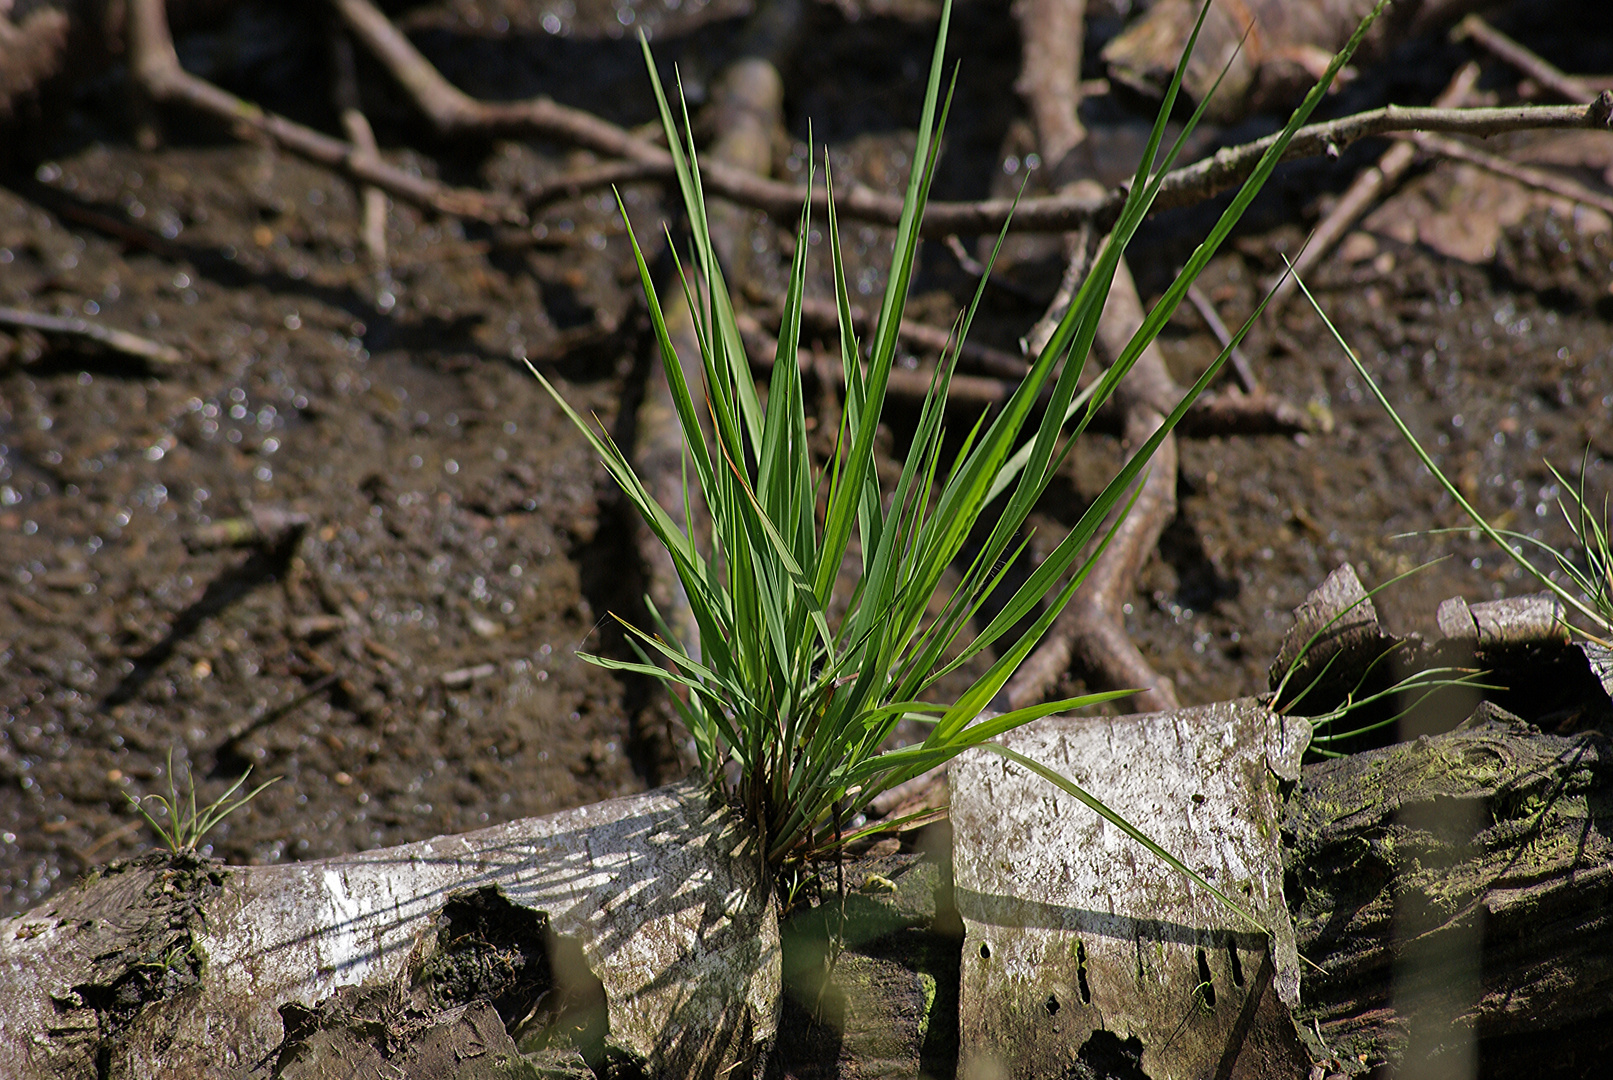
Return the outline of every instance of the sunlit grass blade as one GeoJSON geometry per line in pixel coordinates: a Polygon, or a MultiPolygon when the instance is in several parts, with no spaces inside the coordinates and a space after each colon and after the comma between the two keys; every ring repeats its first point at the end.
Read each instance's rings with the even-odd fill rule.
{"type": "MultiPolygon", "coordinates": [[[[1411,431],[1359,357],[1358,353],[1348,344],[1301,279],[1296,276],[1296,284],[1306,297],[1371,393],[1385,412],[1396,429],[1423,465],[1478,529],[1528,574],[1572,610],[1605,634],[1613,633],[1613,612],[1603,612],[1560,584],[1532,563],[1468,501],[1459,488],[1441,469],[1411,431]]],[[[1607,551],[1604,539],[1603,552],[1607,551]]]]}

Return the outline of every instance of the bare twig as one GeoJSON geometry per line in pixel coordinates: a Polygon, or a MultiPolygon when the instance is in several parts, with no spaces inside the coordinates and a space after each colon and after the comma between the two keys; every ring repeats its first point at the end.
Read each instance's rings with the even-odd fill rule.
{"type": "MultiPolygon", "coordinates": [[[[335,98],[344,130],[359,152],[373,162],[380,160],[379,151],[372,128],[360,107],[356,69],[351,42],[346,35],[338,31],[333,37],[333,56],[335,69],[335,98]]],[[[387,266],[386,226],[387,202],[385,193],[371,183],[360,186],[362,213],[362,239],[373,266],[379,271],[387,266]]]]}
{"type": "Polygon", "coordinates": [[[1080,67],[1084,38],[1085,0],[1016,0],[1012,10],[1021,30],[1023,67],[1015,88],[1028,105],[1035,120],[1039,146],[1046,166],[1056,167],[1068,152],[1084,140],[1086,132],[1077,115],[1080,101],[1080,67]]]}
{"type": "MultiPolygon", "coordinates": [[[[1329,252],[1360,217],[1404,176],[1414,162],[1416,155],[1410,143],[1398,142],[1386,151],[1376,164],[1359,174],[1333,208],[1317,226],[1290,268],[1279,274],[1267,310],[1273,317],[1293,294],[1298,280],[1304,278],[1316,263],[1329,252]]],[[[1470,93],[1479,75],[1478,64],[1464,64],[1434,102],[1441,108],[1457,107],[1470,93]]]]}
{"type": "MultiPolygon", "coordinates": [[[[628,179],[670,180],[673,168],[666,150],[594,115],[541,97],[518,102],[480,102],[452,86],[370,0],[331,0],[347,25],[393,75],[435,126],[444,133],[512,132],[561,140],[632,164],[594,167],[559,182],[559,190],[573,195],[628,179]]],[[[1527,106],[1504,109],[1454,110],[1386,108],[1300,129],[1284,159],[1334,152],[1360,138],[1416,128],[1483,135],[1534,128],[1607,127],[1613,108],[1611,95],[1605,107],[1527,106]]],[[[1168,174],[1161,187],[1155,209],[1194,204],[1244,180],[1276,136],[1221,151],[1211,158],[1168,174]]],[[[1124,202],[1124,192],[1084,192],[1025,199],[1013,215],[1014,229],[1031,232],[1066,232],[1095,219],[1105,226],[1124,202]]],[[[809,194],[803,187],[766,178],[722,162],[710,161],[702,171],[706,193],[792,220],[809,194]]],[[[931,202],[923,224],[925,235],[996,233],[1010,216],[1012,199],[995,199],[963,203],[931,202]]],[[[900,220],[901,199],[854,185],[836,196],[839,217],[893,226],[900,220]]],[[[815,213],[826,213],[826,195],[821,189],[811,192],[815,213]]]]}
{"type": "MultiPolygon", "coordinates": [[[[1317,421],[1287,399],[1262,391],[1251,395],[1234,391],[1203,394],[1182,420],[1177,431],[1187,437],[1277,434],[1289,435],[1316,430],[1317,421]]],[[[948,387],[947,408],[974,410],[998,407],[1009,400],[1019,379],[954,374],[948,387]]],[[[749,363],[759,373],[771,372],[777,350],[777,341],[752,314],[740,313],[736,317],[749,363]]],[[[899,368],[890,370],[887,398],[920,406],[927,396],[935,375],[933,367],[899,368]]],[[[838,355],[802,347],[798,352],[798,364],[804,374],[812,374],[828,387],[843,388],[843,369],[838,355]]],[[[1112,404],[1099,409],[1088,430],[1120,433],[1124,423],[1119,409],[1112,404]]],[[[1037,408],[1044,406],[1051,390],[1045,390],[1037,408]]]]}
{"type": "MultiPolygon", "coordinates": [[[[1140,691],[1125,702],[1140,712],[1172,709],[1179,705],[1172,682],[1155,671],[1130,639],[1125,627],[1124,603],[1135,594],[1137,577],[1167,524],[1176,513],[1177,449],[1174,433],[1160,443],[1133,504],[1081,587],[1039,646],[1005,688],[1002,697],[1008,708],[1016,708],[1043,700],[1073,659],[1097,680],[1115,687],[1135,687],[1140,691]]],[[[1124,416],[1122,443],[1133,448],[1147,441],[1182,394],[1170,376],[1157,343],[1150,343],[1117,389],[1114,402],[1124,416]]],[[[1111,360],[1119,355],[1142,322],[1145,314],[1125,260],[1119,263],[1098,331],[1097,347],[1111,360]]]]}
{"type": "MultiPolygon", "coordinates": [[[[1018,382],[1028,373],[1030,365],[1021,357],[1003,350],[965,341],[959,352],[959,370],[1018,382]]],[[[949,330],[911,320],[903,320],[898,332],[899,339],[918,349],[939,352],[955,346],[955,336],[949,330]]],[[[801,311],[803,321],[831,329],[838,329],[838,308],[833,301],[804,298],[801,311]]],[[[864,340],[871,340],[877,331],[877,314],[853,305],[850,310],[855,328],[864,340]]],[[[772,308],[770,318],[775,327],[779,316],[778,308],[772,308]]]]}
{"type": "Polygon", "coordinates": [[[157,365],[170,365],[183,362],[185,355],[172,346],[126,331],[101,325],[76,316],[58,317],[0,306],[0,325],[29,328],[48,334],[81,338],[92,341],[118,352],[157,365]]]}
{"type": "Polygon", "coordinates": [[[1468,163],[1534,188],[1613,214],[1613,197],[1596,191],[1568,177],[1550,171],[1516,163],[1455,139],[1423,133],[1413,133],[1405,137],[1425,152],[1468,163]]]}
{"type": "MultiPolygon", "coordinates": [[[[1220,317],[1212,301],[1194,283],[1187,291],[1187,298],[1222,348],[1226,348],[1233,340],[1230,332],[1220,317]]],[[[1258,384],[1247,357],[1240,347],[1234,346],[1229,357],[1230,365],[1239,384],[1246,395],[1258,392],[1258,384]]]]}
{"type": "Polygon", "coordinates": [[[1452,38],[1471,40],[1543,87],[1569,102],[1587,102],[1597,97],[1597,90],[1585,81],[1567,74],[1507,35],[1498,30],[1477,14],[1469,14],[1453,31],[1452,38]]]}
{"type": "Polygon", "coordinates": [[[495,194],[453,187],[431,179],[413,175],[368,156],[352,143],[336,139],[264,110],[182,70],[175,51],[162,0],[128,0],[130,69],[136,82],[154,102],[183,105],[218,118],[238,129],[361,182],[373,184],[398,198],[451,215],[490,221],[525,222],[523,209],[495,194]]]}
{"type": "MultiPolygon", "coordinates": [[[[1072,660],[1079,661],[1093,681],[1143,690],[1130,704],[1144,710],[1171,708],[1177,704],[1172,684],[1153,670],[1126,634],[1121,606],[1135,588],[1136,577],[1176,508],[1177,451],[1174,435],[1168,435],[1160,446],[1134,500],[1074,598],[999,695],[997,707],[1014,708],[1038,703],[1048,695],[1072,660]]],[[[1081,45],[1047,39],[1069,36],[1069,21],[1080,27],[1085,0],[1022,0],[1016,7],[1022,38],[1022,74],[1016,86],[1026,98],[1037,121],[1039,145],[1045,161],[1055,165],[1084,135],[1075,119],[1081,45]]],[[[1156,431],[1178,396],[1156,343],[1150,343],[1117,389],[1112,402],[1122,416],[1123,442],[1137,447],[1156,431]]],[[[1120,260],[1099,325],[1098,345],[1112,363],[1143,322],[1143,311],[1125,260],[1120,260]]],[[[1094,232],[1089,226],[1066,234],[1067,268],[1053,304],[1031,331],[1029,345],[1040,353],[1087,271],[1094,232]]],[[[1074,182],[1060,194],[1081,194],[1095,185],[1074,182]]]]}

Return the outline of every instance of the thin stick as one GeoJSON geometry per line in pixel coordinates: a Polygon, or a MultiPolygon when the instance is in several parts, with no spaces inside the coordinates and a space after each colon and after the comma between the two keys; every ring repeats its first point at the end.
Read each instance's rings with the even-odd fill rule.
{"type": "Polygon", "coordinates": [[[328,136],[258,107],[182,70],[175,51],[162,0],[128,0],[130,70],[141,89],[158,103],[183,105],[214,116],[243,131],[315,163],[332,169],[358,181],[372,184],[405,201],[451,215],[489,221],[525,222],[525,212],[505,198],[491,193],[453,187],[425,177],[416,176],[366,156],[354,144],[328,136]]]}
{"type": "Polygon", "coordinates": [[[1085,140],[1086,132],[1078,116],[1081,86],[1079,79],[1084,36],[1085,0],[1016,0],[1012,11],[1019,24],[1022,42],[1022,69],[1014,87],[1031,110],[1038,134],[1038,144],[1047,167],[1056,167],[1070,150],[1085,140]]]}
{"type": "MultiPolygon", "coordinates": [[[[331,0],[347,25],[393,76],[438,129],[446,133],[509,132],[553,138],[634,163],[631,179],[671,179],[672,162],[666,150],[594,115],[541,97],[519,102],[483,103],[454,88],[370,0],[331,0]]],[[[1588,107],[1542,106],[1465,110],[1385,108],[1299,129],[1284,159],[1332,153],[1363,137],[1413,129],[1484,135],[1536,128],[1607,128],[1613,112],[1613,93],[1588,107]]],[[[1224,149],[1210,158],[1167,175],[1154,205],[1156,210],[1195,204],[1243,181],[1276,138],[1272,136],[1240,147],[1224,149]]],[[[1012,216],[1016,232],[1067,232],[1094,218],[1106,226],[1124,203],[1124,191],[1085,192],[1024,199],[1012,216]]],[[[809,194],[803,187],[759,176],[714,160],[701,170],[706,192],[792,221],[809,194]]],[[[1013,200],[993,199],[963,203],[930,203],[922,226],[926,236],[995,233],[1009,218],[1013,200]]],[[[855,185],[836,195],[839,217],[892,226],[899,222],[902,200],[855,185]]],[[[594,167],[565,181],[567,194],[580,194],[593,186],[622,182],[621,169],[594,167]]],[[[826,213],[826,195],[820,188],[811,193],[815,213],[826,213]]]]}
{"type": "MultiPolygon", "coordinates": [[[[161,0],[129,0],[131,69],[140,87],[156,102],[190,106],[301,157],[388,192],[393,197],[452,216],[524,224],[528,216],[522,205],[495,193],[455,187],[409,173],[366,156],[359,147],[268,112],[184,71],[178,63],[161,0]]],[[[1336,152],[1360,138],[1413,130],[1479,135],[1538,129],[1608,129],[1613,105],[1613,90],[1586,106],[1545,106],[1452,110],[1389,107],[1302,128],[1289,145],[1283,160],[1336,152]]],[[[454,107],[443,113],[455,131],[516,132],[555,138],[637,163],[633,178],[671,179],[673,166],[665,150],[589,113],[539,98],[517,103],[478,103],[449,86],[456,97],[429,93],[429,102],[441,97],[454,107]],[[480,106],[467,114],[455,102],[480,106]]],[[[1091,221],[1106,226],[1124,204],[1125,192],[1116,190],[1096,196],[1086,192],[1031,198],[1014,207],[1011,199],[930,203],[922,227],[925,236],[996,233],[1012,215],[1013,229],[1022,232],[1067,232],[1091,221]]],[[[1196,204],[1243,181],[1272,143],[1275,136],[1231,149],[1167,175],[1151,208],[1155,211],[1196,204]]],[[[702,174],[707,193],[791,220],[809,195],[804,187],[760,177],[712,160],[702,174]]],[[[836,197],[840,218],[892,226],[899,223],[901,200],[854,184],[836,197]]],[[[393,56],[350,20],[355,32],[413,95],[437,83],[416,77],[431,66],[395,66],[393,56]]],[[[575,194],[620,178],[619,171],[595,169],[568,182],[567,192],[575,194]]],[[[381,15],[391,45],[413,46],[381,15]]],[[[816,212],[826,213],[827,195],[820,188],[809,193],[816,212]]],[[[336,0],[345,18],[349,9],[374,8],[364,0],[336,0]]]]}
{"type": "MultiPolygon", "coordinates": [[[[959,352],[959,369],[1017,382],[1023,379],[1030,369],[1029,363],[1022,358],[1007,351],[965,341],[959,352]]],[[[954,335],[947,329],[911,320],[904,319],[897,332],[900,339],[919,349],[939,352],[954,346],[954,335]]],[[[827,328],[838,329],[838,308],[833,301],[804,298],[801,309],[803,319],[827,328]]],[[[850,310],[854,325],[861,336],[870,341],[877,331],[877,314],[853,305],[850,310]]],[[[775,321],[779,315],[775,307],[770,314],[775,321]]]]}
{"type": "Polygon", "coordinates": [[[1496,174],[1613,215],[1613,197],[1598,192],[1568,177],[1545,170],[1517,163],[1452,138],[1424,133],[1412,133],[1404,138],[1426,152],[1475,165],[1496,174]]]}
{"type": "Polygon", "coordinates": [[[1471,40],[1543,87],[1569,102],[1587,102],[1597,97],[1597,90],[1585,81],[1565,73],[1528,48],[1497,29],[1477,14],[1470,14],[1453,30],[1452,37],[1457,40],[1471,40]]]}
{"type": "MultiPolygon", "coordinates": [[[[334,36],[335,96],[344,130],[359,152],[373,162],[380,161],[379,150],[372,128],[360,107],[356,68],[351,41],[339,29],[334,36]]],[[[373,266],[378,270],[386,268],[388,255],[386,238],[387,200],[384,192],[372,184],[361,185],[362,222],[361,233],[364,245],[373,266]]]]}
{"type": "MultiPolygon", "coordinates": [[[[1195,284],[1188,288],[1187,297],[1221,347],[1226,348],[1232,341],[1232,336],[1212,302],[1195,284]]],[[[1247,358],[1240,347],[1233,347],[1229,358],[1232,369],[1241,389],[1247,394],[1258,393],[1259,386],[1247,358]]]]}
{"type": "Polygon", "coordinates": [[[76,316],[61,317],[46,315],[8,307],[0,307],[0,325],[29,328],[50,334],[83,338],[97,343],[117,352],[157,365],[174,365],[184,361],[186,355],[176,348],[130,332],[97,324],[76,316]]]}
{"type": "MultiPolygon", "coordinates": [[[[1359,174],[1333,208],[1319,223],[1290,268],[1286,268],[1279,274],[1268,309],[1268,315],[1273,318],[1293,294],[1297,278],[1306,276],[1318,261],[1329,253],[1350,228],[1388,191],[1394,187],[1417,159],[1414,149],[1409,143],[1397,142],[1382,155],[1377,163],[1359,174]]],[[[1478,64],[1470,62],[1461,67],[1433,104],[1440,108],[1458,107],[1469,95],[1479,76],[1478,64]]]]}
{"type": "MultiPolygon", "coordinates": [[[[1177,508],[1175,493],[1178,471],[1177,445],[1174,432],[1159,445],[1134,502],[1081,588],[999,696],[996,708],[1017,708],[1044,700],[1073,660],[1099,680],[1116,688],[1137,686],[1139,692],[1124,702],[1138,712],[1175,709],[1179,703],[1172,681],[1155,670],[1131,640],[1125,626],[1124,604],[1136,591],[1136,579],[1177,508]]],[[[1122,442],[1134,448],[1150,438],[1168,411],[1181,394],[1168,373],[1156,342],[1149,345],[1116,390],[1114,400],[1124,416],[1122,442]]],[[[1127,262],[1121,259],[1098,328],[1098,346],[1110,357],[1118,356],[1145,317],[1127,262]]]]}

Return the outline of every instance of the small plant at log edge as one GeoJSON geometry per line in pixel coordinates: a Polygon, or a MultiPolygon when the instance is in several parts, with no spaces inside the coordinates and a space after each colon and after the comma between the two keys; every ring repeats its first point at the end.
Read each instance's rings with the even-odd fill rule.
{"type": "MultiPolygon", "coordinates": [[[[1374,657],[1361,672],[1353,688],[1338,703],[1319,713],[1300,713],[1313,727],[1308,751],[1326,759],[1345,756],[1332,748],[1394,724],[1420,707],[1432,695],[1458,686],[1478,690],[1500,690],[1506,688],[1481,681],[1488,673],[1475,668],[1437,667],[1417,670],[1379,689],[1371,686],[1375,671],[1390,669],[1406,643],[1401,642],[1374,657]],[[1392,714],[1362,723],[1359,727],[1344,728],[1342,722],[1374,706],[1412,699],[1392,714]]],[[[1271,708],[1282,714],[1291,716],[1308,695],[1324,682],[1341,655],[1334,652],[1302,686],[1290,686],[1305,668],[1309,654],[1340,627],[1351,614],[1394,585],[1433,564],[1424,563],[1373,588],[1317,628],[1302,645],[1270,696],[1271,708]]]]}
{"type": "Polygon", "coordinates": [[[152,794],[136,798],[125,791],[124,796],[151,827],[171,854],[178,855],[194,852],[209,832],[230,814],[250,801],[280,778],[275,776],[244,795],[232,798],[250,777],[251,767],[215,801],[202,807],[197,807],[194,775],[188,775],[183,796],[175,777],[172,751],[168,758],[168,795],[152,794]],[[166,823],[145,808],[146,799],[155,800],[163,809],[166,823]]]}
{"type": "MultiPolygon", "coordinates": [[[[955,326],[954,347],[940,359],[894,491],[881,492],[874,468],[874,445],[940,144],[943,60],[951,0],[942,10],[909,181],[874,339],[866,354],[854,331],[830,179],[826,234],[833,265],[845,399],[833,456],[820,470],[810,457],[798,348],[811,204],[802,213],[765,409],[759,398],[710,234],[694,143],[681,140],[646,42],[644,51],[692,234],[694,275],[683,274],[684,296],[695,316],[705,392],[690,388],[668,333],[648,267],[627,224],[687,450],[684,496],[687,521],[698,492],[710,515],[710,542],[677,525],[652,497],[614,441],[579,416],[541,373],[533,372],[592,443],[610,473],[673,559],[699,638],[682,641],[651,606],[657,633],[626,626],[641,663],[587,655],[599,666],[649,675],[668,683],[710,783],[726,788],[755,824],[770,865],[798,865],[851,839],[838,828],[880,793],[979,745],[1005,756],[1083,802],[1237,912],[1243,909],[1100,802],[1054,770],[989,740],[1034,719],[1120,696],[1105,692],[992,715],[987,708],[1080,585],[1109,535],[1102,522],[1123,505],[1155,450],[1227,361],[1230,345],[984,628],[963,637],[1026,546],[1021,526],[1074,444],[1242,215],[1365,32],[1365,22],[1305,100],[1125,349],[1091,390],[1076,396],[1116,266],[1204,106],[1167,151],[1162,143],[1192,46],[1178,64],[1123,208],[1077,295],[1023,381],[1000,411],[975,423],[952,462],[942,466],[942,424],[949,381],[985,282],[955,326]],[[990,649],[991,665],[951,706],[921,700],[940,678],[990,649]],[[861,569],[843,616],[831,623],[831,594],[849,551],[861,569]],[[904,716],[932,725],[924,741],[889,751],[880,748],[904,716]],[[947,568],[957,563],[963,576],[932,619],[925,616],[947,568]],[[987,538],[965,557],[965,543],[983,532],[987,538]],[[985,515],[1005,495],[995,521],[985,515]]],[[[1258,310],[1232,339],[1241,342],[1258,310]]]]}
{"type": "Polygon", "coordinates": [[[1303,281],[1295,281],[1368,388],[1417,457],[1472,522],[1474,526],[1586,625],[1567,624],[1569,631],[1613,649],[1613,531],[1609,528],[1608,503],[1604,501],[1600,520],[1587,504],[1582,466],[1580,488],[1576,491],[1549,461],[1546,466],[1566,493],[1572,509],[1559,498],[1559,507],[1572,534],[1581,544],[1583,562],[1576,561],[1572,552],[1561,551],[1527,534],[1495,528],[1470,502],[1440,468],[1411,431],[1374,378],[1313,297],[1303,281]],[[1570,589],[1530,561],[1524,554],[1526,545],[1547,553],[1574,588],[1570,589]]]}

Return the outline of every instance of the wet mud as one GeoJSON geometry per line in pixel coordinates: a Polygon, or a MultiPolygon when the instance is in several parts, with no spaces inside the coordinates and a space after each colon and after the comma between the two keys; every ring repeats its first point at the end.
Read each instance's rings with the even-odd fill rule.
{"type": "MultiPolygon", "coordinates": [[[[360,242],[359,197],[343,180],[178,113],[160,116],[160,145],[142,150],[119,71],[48,101],[16,128],[0,177],[0,304],[91,318],[178,347],[181,363],[155,364],[25,331],[0,333],[0,909],[24,911],[90,868],[155,844],[126,797],[167,790],[169,762],[209,801],[250,766],[255,779],[283,778],[208,834],[203,850],[234,863],[266,863],[356,852],[577,805],[671,780],[683,760],[665,710],[647,690],[577,660],[575,651],[620,648],[606,612],[634,615],[643,586],[628,521],[590,452],[519,361],[528,356],[624,441],[649,371],[647,328],[621,220],[606,194],[550,206],[531,232],[471,226],[391,206],[388,268],[372,268],[360,242]]],[[[1438,601],[1532,591],[1515,567],[1480,540],[1403,445],[1316,316],[1298,303],[1258,328],[1248,350],[1261,383],[1319,419],[1308,436],[1223,436],[1183,442],[1179,514],[1145,570],[1128,622],[1145,655],[1194,703],[1258,692],[1296,604],[1339,563],[1353,564],[1368,587],[1439,559],[1375,599],[1393,631],[1430,630],[1438,601]]],[[[1549,460],[1598,507],[1613,480],[1613,340],[1607,222],[1539,199],[1471,251],[1418,224],[1477,197],[1467,172],[1430,164],[1396,197],[1422,200],[1364,224],[1311,281],[1321,302],[1444,467],[1498,525],[1568,547],[1549,460]]],[[[545,93],[634,125],[653,116],[632,29],[651,25],[662,66],[679,61],[696,104],[742,22],[738,5],[499,3],[398,5],[398,17],[451,79],[489,98],[545,93]]],[[[812,6],[798,59],[786,69],[789,131],[778,149],[778,175],[804,174],[808,136],[833,145],[838,179],[896,192],[905,180],[931,23],[925,9],[812,6]]],[[[954,37],[964,67],[937,195],[965,199],[1018,186],[1031,136],[1011,90],[1019,49],[1005,3],[964,3],[954,37]]],[[[333,131],[322,20],[248,3],[223,24],[180,40],[185,65],[272,109],[333,131]]],[[[1230,324],[1240,320],[1317,214],[1382,145],[1290,167],[1201,284],[1230,324]]],[[[433,140],[383,73],[360,66],[365,105],[394,161],[510,192],[574,166],[577,156],[547,145],[433,140]]],[[[1028,237],[1009,246],[1002,287],[988,289],[978,340],[1012,350],[1058,285],[1057,241],[1028,237]]],[[[1439,89],[1455,46],[1427,43],[1329,105],[1338,112],[1439,89]]],[[[1157,293],[1210,219],[1204,210],[1166,214],[1150,225],[1133,263],[1143,294],[1157,293]]],[[[1039,520],[1044,540],[1077,515],[1120,460],[1113,440],[1091,436],[1039,520]]],[[[927,244],[911,310],[945,327],[975,284],[942,244],[927,244]]],[[[1088,104],[1093,162],[1127,161],[1138,145],[1138,109],[1107,97],[1088,104]]],[[[1570,70],[1613,70],[1609,42],[1543,21],[1523,35],[1570,70]]],[[[887,232],[852,224],[846,245],[856,300],[878,296],[887,232]]],[[[1164,340],[1179,379],[1200,371],[1216,351],[1204,324],[1184,308],[1164,340]]],[[[663,272],[658,190],[626,187],[627,212],[663,272]]],[[[789,246],[777,223],[757,216],[751,245],[760,260],[789,246]]],[[[1092,50],[1119,20],[1099,12],[1092,50]]],[[[1607,189],[1594,162],[1575,175],[1607,189]]]]}

